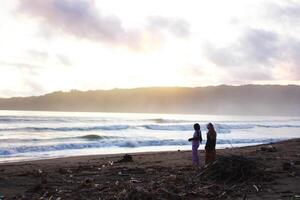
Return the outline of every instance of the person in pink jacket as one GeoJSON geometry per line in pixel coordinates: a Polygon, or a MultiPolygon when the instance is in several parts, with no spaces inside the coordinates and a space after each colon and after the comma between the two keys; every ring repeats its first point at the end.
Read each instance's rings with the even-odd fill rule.
{"type": "Polygon", "coordinates": [[[192,138],[189,138],[188,141],[192,142],[192,157],[193,163],[195,166],[199,166],[200,164],[198,154],[198,149],[200,145],[201,142],[202,144],[202,137],[201,133],[200,126],[197,122],[195,125],[194,123],[194,129],[195,131],[192,138]]]}

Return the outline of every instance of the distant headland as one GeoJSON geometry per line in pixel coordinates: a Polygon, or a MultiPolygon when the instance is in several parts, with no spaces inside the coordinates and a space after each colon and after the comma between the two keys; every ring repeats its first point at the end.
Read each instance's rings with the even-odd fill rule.
{"type": "Polygon", "coordinates": [[[295,116],[300,115],[300,86],[294,85],[249,85],[235,86],[221,85],[219,86],[195,87],[196,88],[182,87],[155,87],[128,89],[97,90],[89,91],[84,91],[72,90],[68,92],[55,92],[39,96],[23,97],[0,98],[0,110],[18,110],[61,111],[112,112],[156,113],[214,114],[221,115],[289,115],[295,116]]]}

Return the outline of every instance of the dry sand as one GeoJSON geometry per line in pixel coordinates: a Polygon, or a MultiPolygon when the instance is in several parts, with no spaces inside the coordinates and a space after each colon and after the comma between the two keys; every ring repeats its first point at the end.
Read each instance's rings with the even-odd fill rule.
{"type": "MultiPolygon", "coordinates": [[[[89,156],[74,157],[5,164],[0,164],[0,199],[49,199],[53,200],[74,199],[300,199],[300,139],[295,139],[272,144],[272,147],[265,145],[217,150],[217,157],[227,159],[220,159],[209,167],[198,169],[191,166],[191,151],[185,151],[132,154],[133,162],[115,162],[122,159],[123,155],[89,156]],[[231,159],[236,157],[243,158],[243,163],[236,163],[231,159]],[[248,169],[248,161],[254,165],[248,169]],[[221,167],[216,171],[216,166],[221,167]],[[242,175],[238,178],[234,175],[242,175]]],[[[201,162],[204,158],[204,152],[200,150],[201,162]]]]}

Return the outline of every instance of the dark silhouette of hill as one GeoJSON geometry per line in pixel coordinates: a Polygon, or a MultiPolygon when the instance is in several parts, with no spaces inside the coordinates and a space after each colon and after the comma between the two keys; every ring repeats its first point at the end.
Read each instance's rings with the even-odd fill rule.
{"type": "Polygon", "coordinates": [[[205,114],[226,114],[249,115],[300,115],[300,86],[292,85],[285,86],[275,85],[254,85],[232,86],[220,85],[222,86],[215,86],[191,88],[179,87],[161,87],[147,88],[125,89],[102,90],[90,91],[81,91],[73,90],[69,92],[57,92],[51,93],[41,96],[4,98],[0,98],[0,109],[5,110],[36,110],[59,111],[77,111],[110,112],[135,112],[158,113],[182,113],[205,114]]]}

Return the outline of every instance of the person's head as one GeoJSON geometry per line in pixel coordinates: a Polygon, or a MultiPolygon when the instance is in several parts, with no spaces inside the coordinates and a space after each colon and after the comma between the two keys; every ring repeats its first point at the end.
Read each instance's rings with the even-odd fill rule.
{"type": "Polygon", "coordinates": [[[208,123],[207,125],[207,129],[210,130],[214,130],[214,127],[212,123],[208,123]]]}
{"type": "Polygon", "coordinates": [[[199,131],[200,129],[200,125],[197,123],[194,124],[194,129],[195,131],[199,131]]]}

